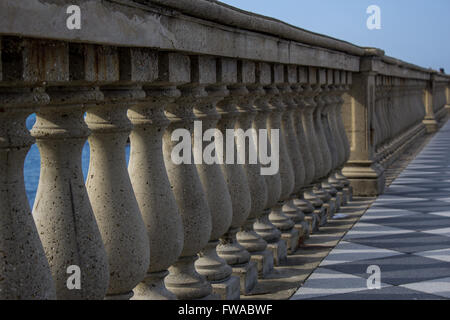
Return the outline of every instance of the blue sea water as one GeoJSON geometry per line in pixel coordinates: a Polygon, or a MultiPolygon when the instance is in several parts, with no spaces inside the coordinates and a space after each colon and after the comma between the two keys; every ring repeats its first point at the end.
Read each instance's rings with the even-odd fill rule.
{"type": "MultiPolygon", "coordinates": [[[[39,181],[40,173],[40,155],[39,150],[36,144],[34,144],[27,155],[24,166],[24,174],[25,186],[28,199],[31,207],[32,207],[34,202],[39,181]]],[[[82,158],[82,168],[85,181],[89,167],[89,160],[90,156],[89,145],[87,141],[83,149],[82,158]]],[[[28,116],[27,123],[27,127],[30,131],[36,120],[36,115],[35,114],[28,116]]],[[[129,155],[130,149],[128,144],[125,149],[127,164],[129,160],[129,155]]]]}

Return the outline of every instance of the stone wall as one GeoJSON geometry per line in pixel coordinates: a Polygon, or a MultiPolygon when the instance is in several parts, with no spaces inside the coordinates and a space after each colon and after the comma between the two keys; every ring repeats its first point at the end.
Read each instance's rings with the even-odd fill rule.
{"type": "Polygon", "coordinates": [[[363,48],[211,1],[200,0],[104,1],[82,0],[69,2],[80,6],[83,17],[81,30],[66,29],[66,0],[3,0],[0,4],[0,249],[0,298],[7,299],[155,299],[169,298],[198,299],[212,297],[235,300],[241,294],[250,294],[258,279],[266,276],[337,211],[355,195],[379,195],[384,189],[384,168],[423,133],[438,129],[446,115],[450,77],[385,56],[380,49],[363,48]],[[230,147],[218,138],[213,142],[217,148],[232,148],[235,153],[257,146],[257,141],[267,142],[268,148],[279,151],[279,169],[275,174],[263,176],[260,169],[268,166],[259,157],[255,163],[174,163],[171,155],[177,144],[171,136],[178,129],[193,131],[196,119],[202,121],[203,129],[267,129],[270,135],[252,134],[230,147]],[[29,149],[36,142],[41,154],[41,174],[34,208],[29,207],[24,186],[23,163],[29,149]],[[81,169],[81,151],[87,140],[91,151],[88,178],[84,181],[81,169]],[[80,289],[68,285],[70,273],[80,271],[80,289]],[[35,112],[38,120],[30,133],[25,126],[26,118],[35,112]],[[128,167],[123,153],[129,139],[132,153],[128,167]],[[272,143],[277,131],[280,143],[272,143]]]}

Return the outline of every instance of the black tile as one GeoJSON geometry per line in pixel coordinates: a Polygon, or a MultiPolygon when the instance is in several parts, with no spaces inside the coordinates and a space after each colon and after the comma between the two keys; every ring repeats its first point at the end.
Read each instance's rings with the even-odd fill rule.
{"type": "MultiPolygon", "coordinates": [[[[367,238],[352,239],[348,239],[349,242],[357,243],[363,245],[392,250],[404,253],[411,253],[435,250],[442,249],[450,247],[450,237],[443,236],[418,232],[410,232],[410,233],[387,235],[385,235],[367,238]]],[[[408,219],[410,219],[414,216],[409,216],[408,219]]]]}
{"type": "Polygon", "coordinates": [[[391,257],[350,262],[333,265],[328,265],[327,268],[340,272],[355,275],[366,279],[370,276],[367,272],[367,268],[372,265],[376,265],[380,267],[381,273],[381,282],[393,285],[400,285],[442,278],[450,277],[450,263],[408,254],[391,257]]]}

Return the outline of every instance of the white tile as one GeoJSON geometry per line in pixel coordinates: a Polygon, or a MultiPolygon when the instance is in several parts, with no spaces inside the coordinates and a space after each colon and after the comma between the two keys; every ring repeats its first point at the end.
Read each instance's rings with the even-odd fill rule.
{"type": "Polygon", "coordinates": [[[363,222],[370,219],[370,220],[375,219],[393,218],[401,216],[404,216],[420,214],[422,213],[407,210],[399,209],[394,209],[382,207],[372,207],[361,217],[360,221],[363,222]]]}
{"type": "Polygon", "coordinates": [[[366,238],[371,237],[386,235],[403,234],[407,233],[414,232],[413,230],[408,230],[396,228],[389,227],[372,223],[359,222],[345,235],[344,239],[366,238]]]}
{"type": "MultiPolygon", "coordinates": [[[[291,300],[297,300],[327,296],[332,295],[367,290],[367,280],[363,278],[319,267],[314,272],[305,283],[291,298],[291,300]]],[[[382,283],[380,287],[388,287],[389,285],[382,283]]]]}
{"type": "Polygon", "coordinates": [[[422,232],[430,234],[439,235],[443,236],[450,237],[450,228],[440,228],[442,229],[437,229],[422,231],[422,232]]]}
{"type": "Polygon", "coordinates": [[[446,248],[448,249],[443,249],[428,251],[416,253],[414,253],[414,255],[418,255],[420,256],[438,260],[448,262],[450,262],[450,248],[446,248]]]}
{"type": "Polygon", "coordinates": [[[390,204],[394,203],[413,202],[426,201],[426,199],[417,197],[410,197],[395,195],[383,194],[385,195],[382,195],[376,199],[375,204],[381,205],[381,203],[385,203],[390,204]]]}
{"type": "Polygon", "coordinates": [[[430,212],[426,214],[430,214],[444,217],[449,217],[450,219],[450,211],[444,211],[440,212],[430,212]]]}
{"type": "Polygon", "coordinates": [[[383,258],[403,254],[398,252],[390,250],[377,248],[353,243],[345,241],[341,241],[329,254],[322,262],[319,267],[336,264],[371,259],[383,258]]]}
{"type": "Polygon", "coordinates": [[[400,286],[410,289],[418,291],[436,295],[448,298],[450,298],[450,278],[441,278],[443,279],[438,279],[421,282],[414,283],[402,285],[400,286]]]}

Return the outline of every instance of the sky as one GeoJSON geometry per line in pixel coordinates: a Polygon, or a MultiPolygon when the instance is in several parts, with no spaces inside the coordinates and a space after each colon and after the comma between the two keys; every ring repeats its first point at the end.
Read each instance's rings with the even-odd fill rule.
{"type": "Polygon", "coordinates": [[[440,68],[445,68],[446,73],[450,74],[450,0],[276,0],[220,0],[225,3],[249,11],[278,19],[301,28],[347,41],[360,46],[376,47],[384,50],[387,55],[427,68],[431,67],[436,70],[440,68]],[[370,15],[366,11],[370,5],[377,5],[381,10],[381,29],[368,30],[366,22],[370,15]]]}

